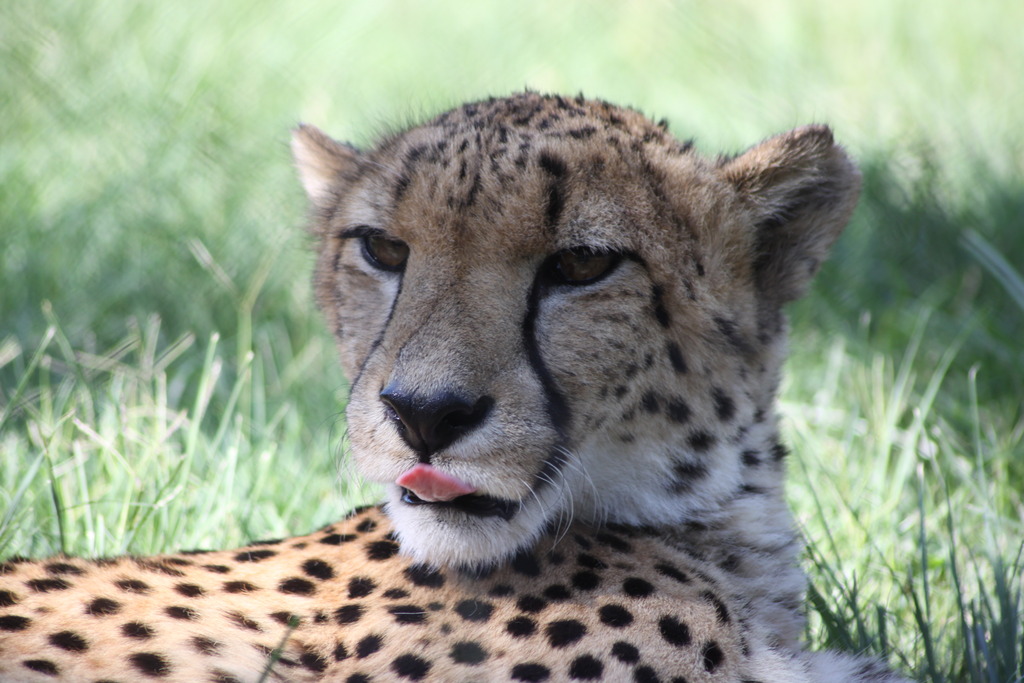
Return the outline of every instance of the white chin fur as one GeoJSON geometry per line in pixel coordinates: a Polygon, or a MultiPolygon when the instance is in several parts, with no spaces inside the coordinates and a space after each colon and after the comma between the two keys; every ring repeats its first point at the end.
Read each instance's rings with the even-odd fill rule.
{"type": "Polygon", "coordinates": [[[557,519],[559,512],[553,505],[553,492],[550,488],[524,502],[510,521],[497,517],[479,517],[449,508],[438,508],[428,505],[410,505],[401,501],[401,488],[392,485],[388,487],[386,512],[393,521],[402,553],[410,556],[417,562],[437,567],[476,568],[497,563],[514,555],[519,549],[532,545],[542,533],[550,520],[557,519]]]}

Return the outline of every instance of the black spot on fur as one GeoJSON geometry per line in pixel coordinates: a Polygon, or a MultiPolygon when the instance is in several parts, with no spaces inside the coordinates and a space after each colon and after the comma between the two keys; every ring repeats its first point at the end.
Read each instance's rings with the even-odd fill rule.
{"type": "Polygon", "coordinates": [[[226,615],[233,623],[247,630],[258,632],[263,632],[263,628],[255,621],[241,613],[237,612],[230,612],[226,615]]]}
{"type": "Polygon", "coordinates": [[[621,628],[627,626],[633,622],[633,616],[625,607],[615,604],[610,604],[601,607],[598,612],[600,620],[606,625],[617,628],[621,628]]]}
{"type": "Polygon", "coordinates": [[[181,577],[186,576],[184,572],[169,565],[167,561],[160,561],[143,558],[134,558],[134,562],[140,569],[151,572],[174,577],[181,577]]]}
{"type": "Polygon", "coordinates": [[[734,554],[730,554],[722,561],[717,565],[723,570],[730,573],[735,573],[741,568],[742,560],[739,555],[734,554]]]}
{"type": "Polygon", "coordinates": [[[701,594],[701,598],[709,602],[714,606],[718,620],[723,625],[732,622],[728,611],[724,603],[715,595],[709,591],[706,591],[701,594]]]}
{"type": "Polygon", "coordinates": [[[155,653],[134,653],[128,657],[132,665],[143,675],[155,677],[162,677],[166,676],[170,673],[171,669],[170,665],[164,657],[155,653]]]}
{"type": "Polygon", "coordinates": [[[223,583],[223,589],[229,593],[246,593],[258,590],[258,587],[246,581],[231,581],[223,583]]]}
{"type": "Polygon", "coordinates": [[[598,575],[591,571],[580,571],[573,575],[572,579],[572,583],[575,588],[579,590],[591,590],[597,587],[600,583],[600,579],[598,575]]]}
{"type": "MultiPolygon", "coordinates": [[[[296,626],[302,621],[298,616],[285,611],[278,611],[270,614],[269,616],[275,621],[280,624],[288,626],[294,618],[296,626]]],[[[319,618],[317,621],[321,621],[319,618]]]]}
{"type": "Polygon", "coordinates": [[[97,598],[89,603],[86,607],[86,613],[92,616],[106,616],[115,614],[119,612],[121,608],[120,603],[108,598],[97,598]]]}
{"type": "MultiPolygon", "coordinates": [[[[661,683],[661,682],[653,668],[649,666],[641,666],[634,669],[633,678],[634,683],[661,683]]],[[[679,683],[687,683],[685,679],[679,676],[679,683]]],[[[675,678],[672,683],[676,683],[675,678]]]]}
{"type": "Polygon", "coordinates": [[[191,643],[194,649],[201,654],[211,656],[217,655],[221,644],[213,639],[201,636],[196,636],[191,639],[191,643]]]}
{"type": "Polygon", "coordinates": [[[506,622],[506,631],[514,637],[520,638],[529,636],[534,634],[537,629],[536,622],[531,618],[524,616],[518,616],[506,622]]]}
{"type": "Polygon", "coordinates": [[[399,588],[392,588],[387,590],[382,594],[384,598],[391,599],[403,599],[409,596],[409,592],[403,589],[399,588]]]}
{"type": "Polygon", "coordinates": [[[0,592],[0,607],[9,607],[14,605],[18,603],[18,598],[15,593],[10,591],[4,590],[0,592]]]}
{"type": "Polygon", "coordinates": [[[601,661],[589,655],[581,655],[572,661],[569,668],[569,673],[570,679],[577,680],[596,680],[601,678],[603,674],[603,665],[601,661]]]}
{"type": "Polygon", "coordinates": [[[334,617],[338,624],[347,624],[354,623],[359,620],[365,611],[363,606],[358,604],[349,604],[336,609],[334,617]]]}
{"type": "Polygon", "coordinates": [[[748,467],[754,467],[760,464],[760,454],[755,450],[746,450],[741,453],[741,459],[743,464],[748,467]]]}
{"type": "Polygon", "coordinates": [[[719,388],[715,386],[712,391],[712,395],[715,406],[716,414],[720,420],[725,421],[731,420],[735,413],[735,406],[734,401],[719,388]]]}
{"type": "Polygon", "coordinates": [[[334,578],[334,570],[330,565],[322,560],[316,559],[310,559],[303,563],[302,568],[303,572],[307,575],[322,580],[327,580],[334,578]]]}
{"type": "Polygon", "coordinates": [[[58,575],[65,575],[69,574],[74,575],[82,575],[86,572],[82,568],[68,563],[60,562],[56,562],[45,565],[44,568],[47,573],[58,575]]]}
{"type": "Polygon", "coordinates": [[[439,588],[443,586],[445,581],[443,574],[434,569],[422,564],[414,564],[404,570],[404,575],[408,579],[415,585],[430,588],[439,588]]]}
{"type": "Polygon", "coordinates": [[[419,605],[397,605],[389,607],[388,610],[394,618],[396,623],[403,624],[420,624],[425,622],[427,616],[425,610],[419,605]]]}
{"type": "Polygon", "coordinates": [[[689,420],[691,413],[690,408],[682,398],[677,397],[673,397],[668,400],[666,407],[666,414],[674,423],[683,424],[689,420]]]}
{"type": "Polygon", "coordinates": [[[535,556],[527,551],[522,551],[512,559],[511,566],[514,571],[519,574],[530,577],[540,576],[541,568],[535,556]]]}
{"type": "Polygon", "coordinates": [[[718,316],[715,316],[714,321],[719,331],[730,345],[737,351],[746,354],[750,354],[753,350],[749,343],[739,332],[736,322],[732,320],[718,316]]]}
{"type": "Polygon", "coordinates": [[[30,561],[26,558],[18,556],[9,557],[6,561],[0,563],[0,575],[3,575],[11,573],[15,571],[18,564],[30,561]]]}
{"type": "Polygon", "coordinates": [[[22,662],[23,666],[35,672],[50,676],[56,676],[60,674],[60,670],[58,666],[51,661],[35,659],[36,660],[26,660],[22,662]]]}
{"type": "Polygon", "coordinates": [[[571,597],[571,591],[565,586],[561,584],[553,584],[544,589],[543,594],[546,599],[556,602],[567,600],[571,597]]]}
{"type": "Polygon", "coordinates": [[[784,445],[780,443],[776,443],[771,449],[771,453],[772,459],[776,462],[780,462],[788,456],[789,451],[784,445]]]}
{"type": "Polygon", "coordinates": [[[369,656],[380,650],[383,644],[383,636],[375,634],[367,635],[357,643],[356,650],[356,656],[361,659],[369,656]]]}
{"type": "Polygon", "coordinates": [[[478,643],[470,641],[463,641],[454,644],[448,656],[456,663],[468,665],[478,665],[487,659],[487,652],[478,643]]]}
{"type": "Polygon", "coordinates": [[[275,556],[277,552],[273,550],[264,549],[262,550],[246,551],[237,554],[234,559],[239,562],[258,562],[264,559],[275,556]]]}
{"type": "Polygon", "coordinates": [[[690,630],[687,625],[675,617],[663,616],[659,621],[659,630],[664,640],[670,644],[676,646],[686,646],[690,644],[691,640],[690,630]]]}
{"type": "Polygon", "coordinates": [[[374,591],[376,587],[375,581],[368,577],[354,577],[349,581],[348,588],[348,597],[352,599],[365,597],[374,591]]]}
{"type": "Polygon", "coordinates": [[[70,588],[70,584],[64,580],[59,579],[35,579],[25,582],[28,588],[35,592],[42,593],[47,593],[53,591],[60,591],[70,588]]]}
{"type": "Polygon", "coordinates": [[[206,565],[203,565],[203,568],[214,573],[223,574],[229,573],[231,570],[231,568],[224,565],[215,565],[210,564],[206,565]]]}
{"type": "Polygon", "coordinates": [[[688,438],[688,444],[694,451],[701,452],[705,452],[714,445],[716,439],[713,435],[700,429],[699,431],[693,432],[688,438]]]}
{"type": "Polygon", "coordinates": [[[549,643],[552,647],[559,648],[565,647],[580,640],[586,635],[587,631],[586,627],[580,622],[576,620],[560,620],[549,623],[545,630],[549,643]]]}
{"type": "Polygon", "coordinates": [[[511,676],[512,680],[521,681],[528,683],[539,683],[547,680],[550,676],[550,670],[546,667],[537,663],[521,663],[515,665],[511,671],[511,676]]]}
{"type": "Polygon", "coordinates": [[[521,611],[529,613],[536,613],[541,611],[549,605],[548,601],[536,596],[530,595],[521,596],[517,601],[517,608],[521,611]]]}
{"type": "Polygon", "coordinates": [[[666,563],[660,563],[655,566],[656,571],[664,576],[671,578],[681,583],[689,583],[689,577],[684,573],[675,567],[666,563]]]}
{"type": "Polygon", "coordinates": [[[581,128],[568,131],[568,135],[576,139],[587,139],[593,136],[597,132],[595,127],[591,126],[585,126],[581,128]]]}
{"type": "Polygon", "coordinates": [[[639,659],[639,650],[631,644],[623,641],[618,641],[612,645],[611,652],[612,656],[624,663],[629,664],[636,663],[639,659]]]}
{"type": "Polygon", "coordinates": [[[659,412],[659,403],[657,395],[651,391],[644,392],[641,402],[641,407],[645,412],[653,414],[659,412]]]}
{"type": "Polygon", "coordinates": [[[412,681],[421,681],[427,674],[430,670],[430,663],[425,659],[420,658],[414,654],[402,654],[394,658],[391,664],[391,670],[396,674],[402,678],[407,678],[412,681]]]}
{"type": "Polygon", "coordinates": [[[466,621],[477,622],[486,622],[490,618],[494,608],[491,604],[486,602],[472,599],[459,601],[455,608],[456,613],[466,621]]]}
{"type": "Polygon", "coordinates": [[[624,580],[622,584],[623,590],[625,594],[631,597],[645,597],[651,595],[654,591],[654,586],[644,579],[637,577],[631,577],[624,580]]]}
{"type": "Polygon", "coordinates": [[[618,552],[626,553],[631,552],[632,548],[630,544],[621,538],[613,534],[601,532],[595,535],[595,540],[602,545],[609,547],[618,552]]]}
{"type": "Polygon", "coordinates": [[[62,631],[50,635],[48,639],[50,643],[57,648],[71,652],[82,652],[88,649],[88,644],[86,640],[78,634],[71,631],[62,631]]]}
{"type": "Polygon", "coordinates": [[[349,542],[356,539],[358,537],[353,534],[341,534],[333,533],[323,537],[319,541],[320,543],[328,545],[338,545],[349,542]]]}
{"type": "Polygon", "coordinates": [[[706,464],[699,462],[676,462],[673,466],[673,472],[674,476],[669,488],[673,493],[685,493],[693,490],[696,483],[707,476],[708,472],[706,464]]]}
{"type": "Polygon", "coordinates": [[[368,533],[376,530],[378,526],[376,520],[369,518],[362,520],[355,528],[356,531],[360,533],[368,533]]]}
{"type": "Polygon", "coordinates": [[[192,598],[204,595],[204,590],[199,586],[194,584],[180,583],[174,586],[174,591],[183,596],[192,598]]]}
{"type": "Polygon", "coordinates": [[[721,665],[725,658],[724,654],[717,643],[713,641],[706,644],[702,650],[703,664],[706,671],[712,673],[721,665]]]}
{"type": "Polygon", "coordinates": [[[194,610],[190,608],[181,606],[169,606],[164,609],[165,614],[175,619],[186,620],[194,620],[198,618],[198,613],[194,610]]]}
{"type": "Polygon", "coordinates": [[[493,597],[507,597],[512,595],[515,593],[515,589],[511,586],[507,584],[497,584],[489,589],[488,594],[493,597]]]}
{"type": "Polygon", "coordinates": [[[300,655],[299,662],[305,669],[318,673],[323,673],[326,669],[329,663],[321,656],[312,650],[308,650],[300,655]]]}
{"type": "Polygon", "coordinates": [[[121,625],[121,631],[123,635],[130,638],[143,640],[153,638],[156,634],[155,630],[149,625],[141,622],[129,622],[121,625]]]}
{"type": "Polygon", "coordinates": [[[397,554],[399,548],[397,542],[386,540],[382,540],[368,543],[366,549],[368,559],[375,561],[381,561],[389,559],[397,554]]]}
{"type": "Polygon", "coordinates": [[[601,560],[587,553],[581,553],[577,555],[577,562],[580,566],[592,569],[596,569],[600,570],[607,569],[608,565],[601,560]]]}
{"type": "Polygon", "coordinates": [[[298,577],[291,577],[280,582],[278,589],[281,593],[300,595],[311,595],[316,591],[316,587],[313,583],[306,579],[298,577]]]}

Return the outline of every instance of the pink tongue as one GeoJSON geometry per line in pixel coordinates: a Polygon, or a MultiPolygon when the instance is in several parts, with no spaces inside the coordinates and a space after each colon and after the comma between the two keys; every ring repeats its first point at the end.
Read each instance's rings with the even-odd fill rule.
{"type": "Polygon", "coordinates": [[[474,493],[476,489],[462,481],[439,471],[430,465],[419,463],[396,479],[396,485],[409,489],[425,502],[445,502],[467,494],[474,493]]]}

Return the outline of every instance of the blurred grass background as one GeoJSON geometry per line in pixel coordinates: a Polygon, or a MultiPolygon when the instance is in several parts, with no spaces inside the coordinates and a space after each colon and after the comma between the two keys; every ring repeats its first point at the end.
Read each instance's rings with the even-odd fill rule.
{"type": "Polygon", "coordinates": [[[1021,681],[1024,656],[1021,544],[1024,537],[1024,277],[1024,39],[1024,3],[879,0],[849,3],[738,0],[734,2],[477,2],[148,3],[47,0],[0,7],[0,554],[155,552],[185,546],[216,546],[309,530],[375,494],[352,482],[342,461],[344,382],[310,296],[311,256],[303,229],[304,201],[288,160],[288,130],[302,119],[356,144],[469,99],[523,89],[584,94],[638,107],[708,153],[733,152],[771,134],[811,121],[829,122],[863,167],[866,188],[859,210],[808,299],[793,307],[794,341],[782,408],[793,455],[790,497],[809,541],[808,564],[812,575],[810,640],[816,645],[878,651],[922,681],[1021,681]]]}

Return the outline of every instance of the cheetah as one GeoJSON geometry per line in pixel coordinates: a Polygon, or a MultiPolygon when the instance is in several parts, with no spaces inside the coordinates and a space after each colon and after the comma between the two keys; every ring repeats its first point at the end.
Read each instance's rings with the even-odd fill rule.
{"type": "Polygon", "coordinates": [[[785,304],[800,297],[855,208],[860,174],[826,126],[811,125],[769,138],[737,156],[708,159],[636,111],[599,101],[528,93],[466,104],[360,151],[304,124],[293,135],[294,160],[310,204],[317,252],[314,289],[351,384],[346,420],[354,464],[363,477],[386,486],[386,501],[306,536],[257,543],[237,550],[188,552],[150,557],[10,559],[0,565],[0,679],[16,681],[380,681],[893,682],[905,680],[871,658],[803,649],[801,543],[782,495],[786,456],[774,406],[786,344],[785,304]]]}

